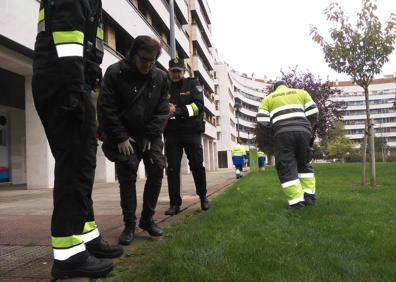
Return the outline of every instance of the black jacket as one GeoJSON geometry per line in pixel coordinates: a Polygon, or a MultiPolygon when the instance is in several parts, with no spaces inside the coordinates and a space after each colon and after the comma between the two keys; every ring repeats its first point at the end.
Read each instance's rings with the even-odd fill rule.
{"type": "Polygon", "coordinates": [[[56,72],[59,77],[59,81],[67,81],[64,86],[69,93],[78,93],[83,92],[84,84],[92,86],[102,77],[100,66],[103,58],[103,25],[101,0],[59,0],[55,1],[41,0],[38,24],[38,33],[36,39],[33,66],[34,72],[56,72]]]}
{"type": "Polygon", "coordinates": [[[116,143],[120,143],[128,139],[129,136],[133,138],[139,143],[143,137],[152,140],[162,136],[169,113],[167,91],[167,77],[165,72],[155,67],[148,75],[142,75],[136,70],[132,66],[129,62],[123,60],[108,67],[102,82],[102,87],[98,98],[97,107],[98,118],[101,130],[106,134],[110,142],[116,143]],[[142,86],[144,89],[137,98],[137,95],[142,86]]]}
{"type": "Polygon", "coordinates": [[[170,97],[169,102],[176,105],[176,113],[175,118],[169,118],[165,131],[165,134],[178,133],[200,133],[204,132],[204,123],[203,119],[204,107],[203,89],[198,80],[193,78],[184,78],[178,82],[170,82],[169,91],[170,97]]]}

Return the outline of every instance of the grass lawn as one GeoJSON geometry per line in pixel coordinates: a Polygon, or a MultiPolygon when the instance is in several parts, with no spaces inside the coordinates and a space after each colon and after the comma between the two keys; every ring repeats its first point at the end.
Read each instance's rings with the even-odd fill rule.
{"type": "Polygon", "coordinates": [[[359,185],[360,177],[360,164],[323,164],[315,166],[317,182],[317,206],[298,211],[288,210],[287,203],[274,169],[270,168],[263,173],[255,173],[243,178],[211,202],[211,209],[207,212],[196,211],[193,215],[186,216],[166,230],[166,236],[159,240],[150,240],[137,250],[119,261],[115,271],[106,281],[396,281],[396,163],[378,163],[377,168],[378,187],[374,190],[367,187],[362,190],[359,185]]]}

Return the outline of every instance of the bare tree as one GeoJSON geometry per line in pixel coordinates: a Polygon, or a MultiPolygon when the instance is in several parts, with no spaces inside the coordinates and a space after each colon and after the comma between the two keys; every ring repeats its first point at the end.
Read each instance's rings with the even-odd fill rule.
{"type": "MultiPolygon", "coordinates": [[[[373,126],[374,126],[370,117],[369,100],[369,87],[375,74],[379,74],[384,64],[389,60],[389,56],[394,49],[394,45],[396,38],[396,14],[392,12],[389,19],[385,24],[384,29],[379,19],[375,14],[377,8],[376,4],[376,0],[362,0],[362,9],[357,15],[357,22],[355,28],[349,23],[349,19],[338,3],[332,3],[324,11],[328,21],[334,22],[335,26],[329,30],[331,39],[331,42],[325,40],[316,27],[311,26],[311,31],[312,39],[319,44],[323,49],[326,61],[329,67],[340,73],[346,73],[351,77],[352,81],[364,89],[366,108],[366,118],[367,130],[365,130],[365,137],[369,137],[370,164],[371,172],[370,183],[371,187],[376,187],[375,156],[373,126]]],[[[362,172],[365,172],[365,158],[363,158],[362,167],[362,172]]],[[[365,178],[361,184],[365,185],[365,178]]],[[[363,147],[367,146],[363,143],[363,147]]]]}

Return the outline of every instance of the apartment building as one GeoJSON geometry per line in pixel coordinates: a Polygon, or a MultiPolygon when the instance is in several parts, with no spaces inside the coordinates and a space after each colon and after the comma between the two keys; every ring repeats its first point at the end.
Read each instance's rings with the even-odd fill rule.
{"type": "MultiPolygon", "coordinates": [[[[1,0],[0,5],[0,74],[0,181],[10,184],[27,184],[28,188],[39,188],[52,187],[53,180],[54,161],[40,121],[34,107],[31,90],[32,65],[33,51],[37,26],[37,18],[40,0],[1,0]]],[[[176,46],[178,56],[187,59],[190,74],[200,79],[205,88],[205,100],[207,128],[203,138],[205,166],[210,170],[216,169],[217,165],[216,137],[217,137],[215,100],[213,78],[213,61],[211,53],[212,43],[210,28],[210,9],[205,0],[174,0],[176,24],[175,30],[176,46]]],[[[142,34],[154,37],[161,41],[163,49],[157,65],[166,70],[170,59],[169,35],[170,25],[169,0],[103,0],[105,52],[102,67],[104,72],[108,66],[124,57],[128,48],[133,39],[142,34]]],[[[96,182],[111,182],[115,180],[114,164],[106,160],[99,148],[97,158],[96,182]]],[[[144,166],[139,168],[139,175],[144,177],[144,166]]]]}
{"type": "Polygon", "coordinates": [[[227,63],[218,61],[215,65],[215,82],[216,92],[219,97],[219,108],[221,114],[218,119],[219,126],[218,129],[218,151],[219,167],[232,167],[232,157],[231,150],[236,145],[237,137],[241,138],[245,145],[246,151],[251,146],[255,146],[255,135],[256,115],[261,101],[265,96],[268,91],[270,84],[261,79],[257,79],[253,76],[250,77],[245,74],[240,74],[234,70],[230,70],[227,63]]]}
{"type": "MultiPolygon", "coordinates": [[[[369,88],[369,99],[370,113],[374,123],[375,137],[384,138],[390,150],[396,152],[396,77],[392,75],[379,79],[374,79],[369,88]]],[[[335,82],[335,87],[341,90],[340,94],[333,99],[336,101],[342,102],[346,107],[343,117],[346,131],[346,136],[353,141],[359,142],[363,139],[366,117],[366,110],[364,91],[360,86],[354,84],[350,81],[335,82]]]]}

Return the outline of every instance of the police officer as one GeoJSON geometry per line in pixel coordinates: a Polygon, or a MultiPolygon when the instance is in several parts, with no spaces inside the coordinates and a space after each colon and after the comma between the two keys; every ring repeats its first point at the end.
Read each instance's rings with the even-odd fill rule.
{"type": "Polygon", "coordinates": [[[101,0],[86,1],[66,0],[41,0],[38,21],[38,32],[36,40],[33,67],[32,87],[35,106],[45,130],[52,153],[55,159],[54,206],[51,225],[52,242],[54,261],[51,274],[55,279],[60,278],[84,276],[89,277],[103,277],[113,269],[112,261],[107,258],[119,257],[122,253],[121,246],[110,246],[102,240],[95,222],[91,196],[96,163],[96,139],[95,110],[89,96],[93,87],[101,77],[100,65],[103,57],[103,29],[101,0]]]}
{"type": "Polygon", "coordinates": [[[238,179],[242,177],[243,177],[243,167],[247,158],[245,147],[243,146],[242,141],[239,137],[237,140],[237,144],[232,150],[232,159],[235,169],[236,178],[238,179]]]}
{"type": "Polygon", "coordinates": [[[102,147],[106,156],[114,162],[119,182],[121,202],[125,227],[119,238],[119,244],[128,245],[134,240],[136,201],[136,180],[139,163],[143,159],[147,175],[143,197],[143,207],[140,220],[139,227],[145,230],[152,236],[160,236],[164,233],[159,226],[153,221],[153,217],[162,182],[165,164],[165,157],[162,152],[163,148],[162,136],[168,116],[169,110],[168,106],[167,77],[165,72],[157,68],[155,64],[161,52],[161,46],[158,41],[148,36],[138,36],[132,44],[126,59],[112,65],[107,69],[98,99],[97,109],[100,126],[107,137],[102,147]],[[111,146],[116,153],[111,153],[111,146]]]}
{"type": "Polygon", "coordinates": [[[209,203],[206,195],[207,191],[206,186],[206,173],[203,164],[203,151],[201,141],[204,126],[203,115],[204,111],[203,88],[195,78],[184,78],[185,72],[186,71],[183,59],[176,58],[171,60],[170,59],[168,76],[170,81],[170,87],[169,91],[170,95],[169,101],[170,117],[164,133],[165,141],[165,150],[168,164],[167,169],[168,189],[170,201],[170,208],[164,213],[167,215],[174,215],[179,213],[182,202],[180,187],[180,170],[183,148],[187,156],[192,173],[196,188],[196,192],[200,199],[201,206],[202,210],[209,210],[209,203]]]}
{"type": "Polygon", "coordinates": [[[307,204],[315,204],[316,199],[315,194],[315,178],[313,169],[310,163],[312,159],[313,128],[315,128],[318,117],[318,108],[307,91],[296,89],[288,88],[284,81],[278,81],[274,83],[273,92],[262,100],[257,116],[257,121],[264,126],[269,126],[272,128],[275,140],[275,153],[276,167],[281,184],[287,198],[290,207],[298,209],[303,207],[307,204]]]}

